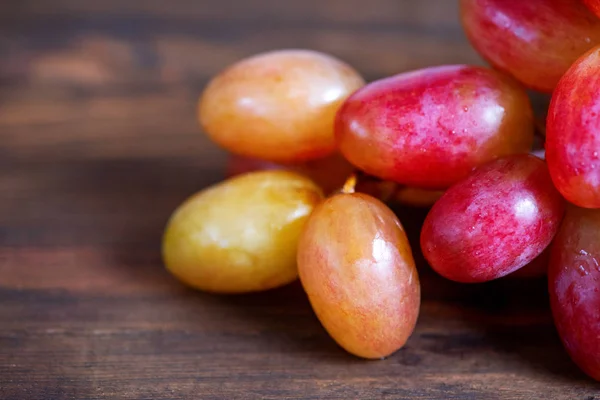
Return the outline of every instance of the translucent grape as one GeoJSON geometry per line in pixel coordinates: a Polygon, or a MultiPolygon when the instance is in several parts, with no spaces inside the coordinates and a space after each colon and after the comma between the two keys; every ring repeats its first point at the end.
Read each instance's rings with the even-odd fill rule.
{"type": "Polygon", "coordinates": [[[433,206],[424,223],[421,234],[421,243],[423,254],[434,270],[444,277],[455,281],[468,283],[489,281],[512,273],[538,257],[551,242],[559,227],[564,212],[564,201],[553,185],[545,163],[534,155],[519,155],[496,160],[478,168],[467,178],[450,188],[433,206]]]}
{"type": "Polygon", "coordinates": [[[236,154],[277,162],[300,162],[323,157],[332,154],[335,149],[333,126],[336,112],[344,100],[354,91],[363,85],[364,81],[356,71],[346,64],[329,55],[307,50],[282,50],[261,54],[242,60],[217,75],[206,88],[199,102],[199,121],[204,130],[215,143],[236,154]]]}
{"type": "Polygon", "coordinates": [[[591,210],[569,207],[565,219],[552,247],[551,261],[548,273],[550,301],[556,327],[565,347],[573,360],[581,369],[596,380],[600,380],[600,232],[600,210],[591,210]]]}
{"type": "Polygon", "coordinates": [[[420,285],[410,246],[402,226],[397,218],[383,203],[368,195],[356,193],[335,195],[317,207],[309,219],[300,240],[298,250],[298,264],[300,279],[315,312],[324,327],[339,345],[356,356],[373,359],[385,357],[403,347],[416,325],[420,304],[420,285]]]}
{"type": "Polygon", "coordinates": [[[489,69],[479,67],[458,65],[428,68],[399,75],[374,82],[357,91],[347,100],[338,113],[336,125],[336,138],[341,152],[347,160],[368,174],[408,186],[430,189],[444,189],[467,176],[473,168],[493,159],[510,154],[530,152],[532,146],[534,129],[532,108],[524,89],[511,79],[489,69]]]}
{"type": "Polygon", "coordinates": [[[567,72],[557,86],[552,98],[548,114],[546,141],[546,157],[552,178],[556,186],[565,198],[576,205],[589,208],[600,208],[600,45],[578,60],[567,72]]]}
{"type": "Polygon", "coordinates": [[[224,293],[239,293],[266,290],[289,283],[297,278],[296,253],[299,236],[309,215],[322,198],[322,192],[312,181],[302,175],[286,171],[266,171],[251,173],[230,179],[201,191],[183,203],[173,214],[168,223],[163,240],[163,257],[167,268],[173,275],[186,284],[195,288],[211,292],[224,293]]]}
{"type": "Polygon", "coordinates": [[[600,42],[600,21],[578,0],[461,0],[461,18],[466,34],[477,51],[495,67],[509,73],[530,88],[545,92],[552,92],[560,78],[577,58],[600,42]]]}

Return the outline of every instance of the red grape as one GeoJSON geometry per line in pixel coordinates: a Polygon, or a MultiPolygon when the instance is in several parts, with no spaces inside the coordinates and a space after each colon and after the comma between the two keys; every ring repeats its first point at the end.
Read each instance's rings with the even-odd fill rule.
{"type": "Polygon", "coordinates": [[[584,2],[588,7],[591,10],[600,18],[600,0],[584,0],[584,2]]]}
{"type": "Polygon", "coordinates": [[[502,277],[522,267],[541,254],[551,241],[558,229],[563,213],[564,201],[553,185],[544,161],[532,155],[518,155],[495,160],[475,170],[469,177],[450,188],[435,204],[426,218],[421,234],[421,244],[424,255],[434,270],[446,278],[460,282],[483,282],[502,277]]]}
{"type": "Polygon", "coordinates": [[[566,199],[579,206],[590,208],[600,208],[600,45],[579,59],[567,72],[557,86],[551,102],[547,121],[546,156],[551,175],[556,186],[566,199]]]}
{"type": "Polygon", "coordinates": [[[329,198],[315,209],[307,222],[298,246],[298,267],[300,279],[315,312],[322,324],[335,341],[348,352],[363,358],[380,358],[388,356],[403,346],[415,327],[420,307],[420,284],[411,249],[402,225],[394,214],[383,203],[368,195],[356,193],[349,194],[342,193],[329,198]]]}
{"type": "Polygon", "coordinates": [[[600,242],[600,210],[592,210],[573,207],[568,208],[564,221],[552,247],[552,254],[548,275],[551,306],[556,327],[567,351],[578,366],[585,372],[596,380],[600,380],[600,242]]]}
{"type": "Polygon", "coordinates": [[[600,42],[600,22],[579,0],[461,0],[461,18],[467,36],[478,52],[493,65],[499,69],[509,73],[529,87],[540,91],[551,92],[563,74],[577,58],[600,42]]]}
{"type": "Polygon", "coordinates": [[[369,174],[405,185],[430,189],[444,189],[467,176],[474,167],[501,156],[517,153],[526,153],[532,148],[534,127],[531,105],[525,91],[511,79],[489,69],[479,67],[456,65],[429,68],[402,74],[374,82],[357,91],[347,100],[338,113],[336,125],[336,137],[341,153],[355,166],[369,174]]]}

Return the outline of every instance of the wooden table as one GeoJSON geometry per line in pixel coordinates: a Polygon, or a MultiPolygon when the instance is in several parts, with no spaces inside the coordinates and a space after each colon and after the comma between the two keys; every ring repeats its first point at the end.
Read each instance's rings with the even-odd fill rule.
{"type": "MultiPolygon", "coordinates": [[[[171,211],[190,194],[221,179],[226,156],[202,135],[195,120],[195,102],[207,79],[229,63],[258,51],[286,47],[306,47],[330,52],[355,65],[369,80],[409,69],[444,63],[482,63],[465,39],[459,24],[455,1],[341,0],[182,0],[174,1],[8,0],[0,3],[0,399],[247,399],[264,398],[365,399],[388,398],[451,399],[599,399],[600,387],[580,373],[564,352],[550,319],[544,281],[522,282],[503,280],[480,286],[457,285],[440,279],[425,266],[415,246],[423,283],[422,313],[416,330],[406,347],[385,361],[369,362],[356,359],[339,349],[320,326],[298,284],[254,296],[215,297],[186,289],[164,272],[159,253],[161,232],[171,211]]],[[[399,210],[399,214],[415,240],[425,210],[399,210]]]]}

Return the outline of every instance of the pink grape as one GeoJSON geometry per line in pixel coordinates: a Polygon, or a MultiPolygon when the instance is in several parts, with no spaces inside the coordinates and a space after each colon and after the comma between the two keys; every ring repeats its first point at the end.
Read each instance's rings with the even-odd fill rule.
{"type": "Polygon", "coordinates": [[[557,86],[552,98],[547,119],[546,146],[546,157],[552,178],[556,186],[566,199],[579,206],[589,208],[600,208],[600,45],[579,59],[566,73],[557,86]]]}
{"type": "Polygon", "coordinates": [[[560,78],[577,58],[600,42],[600,20],[594,15],[578,0],[461,0],[461,20],[467,36],[477,51],[495,67],[510,74],[530,88],[545,92],[552,92],[560,78]]]}
{"type": "Polygon", "coordinates": [[[532,108],[524,89],[510,79],[492,70],[475,66],[456,65],[429,68],[402,74],[374,82],[357,91],[344,104],[338,113],[336,125],[336,138],[340,151],[352,164],[371,175],[408,186],[429,189],[444,189],[467,176],[474,167],[499,157],[511,154],[529,152],[532,146],[534,129],[532,108]]]}
{"type": "Polygon", "coordinates": [[[537,157],[530,155],[518,155],[495,160],[477,169],[467,178],[450,188],[435,204],[426,218],[421,234],[421,246],[425,257],[433,269],[446,278],[460,282],[469,283],[489,281],[512,273],[538,257],[550,243],[557,231],[564,212],[564,201],[553,185],[545,163],[537,157]]]}
{"type": "Polygon", "coordinates": [[[564,221],[552,247],[551,261],[548,274],[550,301],[556,327],[566,349],[576,364],[585,372],[596,380],[600,380],[600,239],[600,210],[581,209],[574,206],[568,209],[564,221]]]}

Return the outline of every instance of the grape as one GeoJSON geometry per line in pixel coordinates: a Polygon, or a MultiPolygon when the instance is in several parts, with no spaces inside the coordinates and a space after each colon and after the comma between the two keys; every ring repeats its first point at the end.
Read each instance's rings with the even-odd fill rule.
{"type": "Polygon", "coordinates": [[[434,67],[402,74],[374,82],[357,91],[347,100],[338,113],[336,124],[336,138],[341,152],[352,164],[369,174],[408,186],[429,189],[445,189],[466,176],[475,167],[500,156],[518,153],[527,153],[532,147],[534,130],[532,109],[525,91],[509,78],[486,68],[456,65],[452,66],[434,67]]]}
{"type": "Polygon", "coordinates": [[[329,194],[341,188],[348,176],[352,174],[354,170],[353,166],[346,161],[338,152],[333,155],[325,158],[308,161],[303,163],[289,164],[283,164],[277,163],[235,155],[231,156],[228,163],[226,172],[227,176],[234,176],[252,171],[265,170],[291,170],[306,175],[321,187],[325,193],[329,194]]]}
{"type": "Polygon", "coordinates": [[[578,206],[590,208],[600,208],[600,45],[579,59],[567,72],[556,87],[549,109],[547,122],[546,157],[552,178],[556,186],[565,198],[578,206]]]}
{"type": "Polygon", "coordinates": [[[335,149],[333,128],[336,112],[346,97],[365,83],[356,71],[344,63],[328,55],[306,50],[281,50],[260,54],[240,61],[219,74],[209,83],[200,99],[198,110],[200,124],[214,142],[236,154],[277,162],[300,162],[323,157],[333,153],[335,149]]]}
{"type": "Polygon", "coordinates": [[[163,240],[163,256],[167,269],[182,282],[197,289],[219,293],[238,293],[265,290],[287,284],[297,278],[296,255],[298,239],[309,214],[322,199],[322,192],[314,183],[304,176],[286,171],[265,171],[246,174],[223,182],[201,191],[182,204],[173,214],[167,226],[163,240]]]}
{"type": "Polygon", "coordinates": [[[600,210],[581,209],[573,206],[568,208],[565,219],[552,247],[551,261],[548,273],[550,301],[556,327],[565,347],[573,360],[581,369],[596,380],[600,380],[600,248],[600,210]]]}
{"type": "Polygon", "coordinates": [[[591,11],[593,11],[600,19],[600,0],[584,0],[584,2],[588,7],[591,11]]]}
{"type": "Polygon", "coordinates": [[[423,254],[434,270],[448,279],[465,283],[489,281],[506,275],[522,267],[541,254],[550,243],[558,228],[563,215],[564,201],[553,185],[544,161],[532,155],[517,155],[496,160],[478,168],[467,178],[448,189],[432,208],[424,223],[421,234],[421,243],[423,254]]]}
{"type": "Polygon", "coordinates": [[[477,51],[494,66],[512,75],[527,86],[533,89],[545,92],[552,92],[559,79],[574,61],[600,41],[600,22],[579,0],[461,0],[461,20],[467,36],[477,51]]]}
{"type": "Polygon", "coordinates": [[[321,323],[337,343],[347,351],[359,357],[373,359],[386,357],[403,346],[415,327],[420,307],[420,284],[411,249],[402,226],[396,216],[380,201],[368,195],[360,193],[344,194],[334,195],[318,206],[310,217],[302,234],[298,248],[298,265],[300,280],[321,323]]]}

